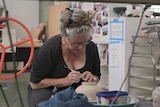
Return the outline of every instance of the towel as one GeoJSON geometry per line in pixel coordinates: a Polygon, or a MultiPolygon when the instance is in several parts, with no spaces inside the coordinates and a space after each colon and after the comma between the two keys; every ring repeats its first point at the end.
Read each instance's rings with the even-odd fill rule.
{"type": "Polygon", "coordinates": [[[41,102],[38,105],[38,107],[95,107],[92,103],[88,102],[88,100],[86,96],[86,95],[75,92],[76,91],[72,88],[74,87],[68,87],[68,88],[59,92],[52,96],[49,100],[41,102]]]}

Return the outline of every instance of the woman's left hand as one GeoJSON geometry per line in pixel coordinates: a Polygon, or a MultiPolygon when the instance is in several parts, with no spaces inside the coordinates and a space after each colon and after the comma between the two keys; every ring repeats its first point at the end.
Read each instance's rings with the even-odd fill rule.
{"type": "Polygon", "coordinates": [[[87,82],[98,82],[99,80],[99,78],[91,73],[92,72],[86,71],[84,72],[83,72],[81,76],[82,80],[86,81],[87,82]]]}

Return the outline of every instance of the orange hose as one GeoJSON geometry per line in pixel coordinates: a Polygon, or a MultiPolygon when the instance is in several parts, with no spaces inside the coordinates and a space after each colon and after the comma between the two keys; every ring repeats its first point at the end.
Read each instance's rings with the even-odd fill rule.
{"type": "MultiPolygon", "coordinates": [[[[29,66],[32,60],[34,52],[34,44],[31,33],[30,32],[26,26],[21,22],[16,19],[9,17],[8,16],[8,20],[11,21],[12,21],[20,25],[26,32],[28,36],[28,38],[24,40],[20,41],[17,42],[13,44],[13,46],[17,46],[26,42],[30,41],[31,45],[31,49],[30,56],[27,62],[23,68],[16,73],[16,77],[17,76],[23,73],[29,66]]],[[[15,77],[15,74],[5,75],[7,76],[2,76],[2,69],[5,57],[6,49],[11,48],[11,45],[7,46],[4,46],[4,45],[0,43],[0,47],[2,48],[2,52],[0,60],[0,80],[5,80],[10,79],[15,77]]],[[[2,20],[6,19],[6,17],[0,17],[0,20],[2,20]]],[[[0,26],[1,28],[1,24],[0,26]]]]}

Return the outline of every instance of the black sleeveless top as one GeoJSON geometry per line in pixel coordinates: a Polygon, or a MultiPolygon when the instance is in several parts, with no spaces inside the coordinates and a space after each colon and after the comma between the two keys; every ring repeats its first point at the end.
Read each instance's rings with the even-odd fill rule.
{"type": "MultiPolygon", "coordinates": [[[[63,57],[61,43],[61,35],[57,35],[47,40],[43,45],[43,46],[36,50],[35,54],[34,55],[31,67],[31,72],[30,81],[33,83],[39,83],[42,79],[47,78],[62,78],[67,76],[70,71],[70,70],[64,67],[66,65],[64,60],[63,57]]],[[[93,75],[97,75],[100,79],[100,61],[96,44],[91,41],[87,44],[86,49],[86,62],[83,68],[76,70],[79,71],[82,73],[85,71],[89,71],[92,72],[93,75]]],[[[76,88],[80,85],[82,81],[78,82],[80,83],[76,83],[72,85],[75,89],[76,88]]],[[[68,87],[61,87],[63,88],[58,88],[58,90],[66,89],[68,87]]],[[[52,87],[47,87],[53,89],[54,87],[54,86],[52,87]]]]}

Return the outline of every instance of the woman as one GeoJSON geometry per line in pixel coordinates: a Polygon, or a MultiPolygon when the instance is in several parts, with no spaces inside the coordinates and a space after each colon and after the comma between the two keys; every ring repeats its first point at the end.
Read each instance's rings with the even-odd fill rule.
{"type": "Polygon", "coordinates": [[[88,14],[87,14],[82,10],[79,9],[71,10],[67,7],[62,13],[60,18],[61,24],[61,31],[62,33],[53,37],[44,43],[44,45],[35,52],[35,55],[32,64],[31,70],[30,83],[28,95],[29,106],[32,107],[37,107],[37,104],[42,101],[48,100],[52,94],[52,90],[56,87],[57,88],[57,92],[67,88],[67,87],[71,86],[75,89],[80,85],[82,81],[94,82],[98,82],[100,78],[100,62],[98,53],[96,45],[91,41],[89,40],[91,36],[92,31],[93,31],[91,23],[91,19],[88,14]]]}

